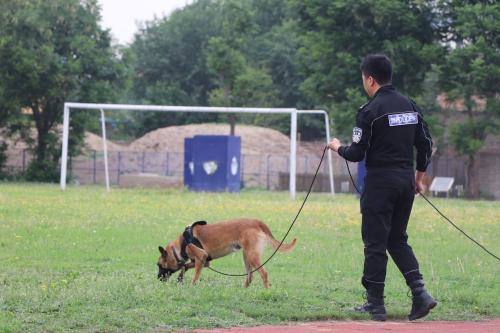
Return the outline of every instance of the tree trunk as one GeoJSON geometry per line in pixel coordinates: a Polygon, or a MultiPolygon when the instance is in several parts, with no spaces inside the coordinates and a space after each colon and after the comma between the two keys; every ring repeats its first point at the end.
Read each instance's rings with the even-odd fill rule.
{"type": "Polygon", "coordinates": [[[478,199],[480,195],[479,169],[479,154],[472,154],[468,156],[467,171],[467,177],[468,181],[467,188],[467,197],[471,199],[478,199]]]}
{"type": "Polygon", "coordinates": [[[229,118],[230,130],[230,135],[233,136],[235,135],[236,117],[234,114],[231,114],[227,117],[229,118]]]}
{"type": "Polygon", "coordinates": [[[37,160],[40,162],[44,160],[46,156],[47,146],[47,138],[48,132],[46,131],[42,128],[37,128],[38,135],[37,140],[37,145],[35,149],[36,155],[37,160]]]}
{"type": "MultiPolygon", "coordinates": [[[[466,196],[471,199],[478,199],[480,194],[479,183],[479,153],[468,153],[467,172],[467,176],[468,182],[467,187],[466,196]]],[[[474,121],[473,108],[474,103],[472,99],[471,95],[466,95],[465,101],[468,118],[470,123],[474,121]]]]}
{"type": "MultiPolygon", "coordinates": [[[[228,115],[228,119],[230,126],[230,135],[233,136],[235,135],[236,115],[234,114],[230,114],[228,115]]],[[[230,106],[229,95],[229,89],[227,85],[225,83],[224,86],[224,99],[226,103],[226,106],[230,106]]]]}
{"type": "Polygon", "coordinates": [[[40,106],[36,103],[32,105],[32,110],[35,122],[35,126],[37,131],[37,143],[35,149],[35,153],[37,161],[41,162],[45,159],[46,155],[48,142],[47,141],[48,133],[49,129],[46,125],[46,123],[40,106]]]}

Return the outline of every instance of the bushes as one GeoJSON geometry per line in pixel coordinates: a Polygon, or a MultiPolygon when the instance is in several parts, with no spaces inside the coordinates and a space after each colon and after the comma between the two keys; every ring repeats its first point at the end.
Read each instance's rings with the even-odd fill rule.
{"type": "Polygon", "coordinates": [[[6,175],[4,171],[4,169],[7,159],[6,151],[8,146],[6,142],[0,142],[0,179],[2,179],[6,177],[6,175]]]}
{"type": "Polygon", "coordinates": [[[24,175],[24,179],[28,181],[47,182],[59,182],[59,172],[57,163],[49,160],[45,160],[39,161],[34,159],[29,165],[24,175]]]}

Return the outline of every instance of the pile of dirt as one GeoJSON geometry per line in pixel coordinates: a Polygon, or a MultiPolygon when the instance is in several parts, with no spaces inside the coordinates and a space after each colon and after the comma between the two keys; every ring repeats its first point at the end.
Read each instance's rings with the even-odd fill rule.
{"type": "MultiPolygon", "coordinates": [[[[97,135],[90,132],[86,132],[85,135],[85,149],[89,151],[95,150],[96,151],[103,151],[103,142],[102,137],[97,135]]],[[[125,151],[129,149],[125,146],[119,145],[109,140],[106,141],[107,145],[107,150],[110,151],[125,151]]]]}
{"type": "MultiPolygon", "coordinates": [[[[184,139],[192,137],[196,135],[229,135],[230,129],[229,124],[193,124],[195,125],[174,126],[157,129],[144,135],[127,146],[118,144],[107,139],[107,149],[111,152],[173,152],[184,153],[184,139]]],[[[260,155],[264,154],[279,155],[285,155],[289,154],[290,148],[290,141],[289,137],[276,130],[257,126],[237,125],[235,131],[235,135],[241,137],[242,145],[242,154],[249,155],[260,155]]],[[[297,149],[298,154],[320,155],[325,142],[298,142],[297,149]]],[[[102,137],[90,132],[86,132],[84,141],[85,145],[84,151],[103,151],[103,146],[102,137]]],[[[0,140],[8,142],[9,150],[21,150],[27,148],[27,144],[18,138],[9,138],[0,132],[0,140]]],[[[32,137],[36,137],[34,132],[32,137]]]]}
{"type": "MultiPolygon", "coordinates": [[[[109,140],[107,142],[110,169],[117,170],[127,174],[134,174],[147,171],[162,174],[182,174],[183,165],[184,139],[199,135],[228,135],[230,131],[229,124],[192,124],[194,125],[175,126],[158,129],[149,133],[127,145],[121,145],[109,140]]],[[[248,174],[247,178],[253,177],[260,183],[276,183],[277,179],[272,179],[262,170],[273,170],[273,177],[277,177],[278,172],[287,172],[289,165],[288,158],[290,150],[290,140],[288,136],[272,129],[254,126],[237,125],[235,134],[241,137],[241,152],[244,157],[245,172],[248,174]]],[[[298,142],[297,149],[297,172],[305,172],[318,163],[325,143],[321,142],[298,142]]],[[[8,160],[7,165],[14,168],[25,168],[32,155],[26,150],[27,144],[21,140],[5,136],[0,132],[0,138],[5,138],[9,146],[7,152],[8,160]]],[[[89,169],[88,154],[93,151],[103,152],[102,138],[98,135],[86,131],[84,143],[83,155],[72,159],[74,167],[84,170],[89,169]]],[[[102,168],[102,155],[97,154],[97,168],[102,168]]],[[[152,182],[158,181],[165,182],[168,180],[154,180],[147,178],[152,182]]],[[[251,179],[245,179],[247,183],[251,184],[251,179]]],[[[135,178],[130,180],[131,183],[137,182],[135,178]]],[[[32,137],[36,137],[35,132],[32,137]]]]}
{"type": "MultiPolygon", "coordinates": [[[[229,135],[230,129],[229,124],[196,124],[194,125],[174,126],[158,129],[147,134],[131,143],[128,147],[128,151],[147,152],[178,152],[182,153],[184,150],[184,139],[192,137],[196,135],[229,135]]],[[[290,148],[290,141],[289,137],[275,130],[261,127],[244,125],[237,125],[235,129],[235,135],[241,137],[242,147],[242,154],[248,155],[273,154],[289,154],[290,148]]],[[[316,154],[318,149],[310,146],[306,148],[298,145],[297,149],[299,154],[316,154]]],[[[321,153],[321,147],[319,152],[321,153]]]]}

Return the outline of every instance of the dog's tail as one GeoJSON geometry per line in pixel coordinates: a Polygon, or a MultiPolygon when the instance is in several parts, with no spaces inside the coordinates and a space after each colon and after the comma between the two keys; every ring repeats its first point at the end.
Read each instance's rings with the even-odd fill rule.
{"type": "Polygon", "coordinates": [[[272,246],[275,250],[279,247],[279,251],[282,252],[287,252],[291,251],[295,247],[297,239],[293,239],[291,243],[287,244],[283,243],[280,247],[280,241],[276,240],[272,234],[271,230],[269,228],[266,224],[260,222],[260,226],[262,230],[266,235],[272,246]]]}

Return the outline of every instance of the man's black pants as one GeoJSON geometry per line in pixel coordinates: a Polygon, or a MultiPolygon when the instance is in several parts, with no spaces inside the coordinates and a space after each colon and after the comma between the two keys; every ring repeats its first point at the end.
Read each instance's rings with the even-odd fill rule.
{"type": "Polygon", "coordinates": [[[415,178],[413,170],[401,169],[390,170],[368,169],[365,181],[365,186],[361,198],[362,226],[362,237],[364,244],[364,251],[365,259],[362,283],[372,297],[383,297],[387,260],[386,250],[390,254],[408,284],[416,280],[422,279],[416,257],[407,242],[408,237],[406,230],[411,211],[415,193],[415,178]]]}

